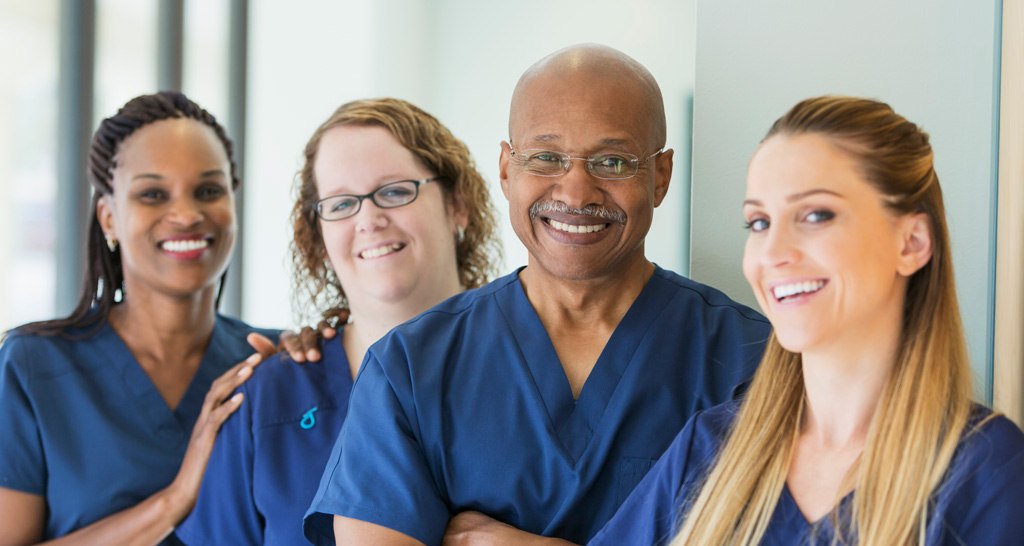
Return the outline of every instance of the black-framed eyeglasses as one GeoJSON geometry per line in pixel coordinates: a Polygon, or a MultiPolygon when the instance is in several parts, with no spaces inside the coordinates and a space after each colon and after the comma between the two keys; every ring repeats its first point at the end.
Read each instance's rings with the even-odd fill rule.
{"type": "Polygon", "coordinates": [[[381,186],[372,192],[363,195],[343,194],[326,197],[316,202],[314,209],[317,215],[325,221],[336,221],[351,217],[358,213],[364,199],[369,199],[378,207],[384,209],[401,207],[410,204],[417,199],[420,185],[441,179],[441,176],[418,180],[402,180],[388,183],[381,186]]]}
{"type": "Polygon", "coordinates": [[[646,162],[664,151],[662,148],[642,158],[629,153],[614,153],[600,154],[588,157],[576,157],[566,153],[540,149],[527,149],[518,151],[509,143],[512,160],[532,174],[540,176],[551,177],[563,175],[571,171],[573,159],[584,161],[588,172],[595,177],[608,180],[628,179],[636,175],[640,169],[646,162]]]}

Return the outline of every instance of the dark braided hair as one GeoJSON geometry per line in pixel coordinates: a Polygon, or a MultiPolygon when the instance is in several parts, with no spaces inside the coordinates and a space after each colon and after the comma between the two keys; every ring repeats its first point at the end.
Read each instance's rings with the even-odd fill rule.
{"type": "MultiPolygon", "coordinates": [[[[93,136],[89,152],[87,174],[93,190],[87,245],[87,258],[84,282],[80,298],[74,311],[65,318],[31,323],[21,327],[19,331],[47,335],[63,334],[67,328],[97,327],[106,320],[112,307],[119,301],[115,298],[119,292],[123,298],[124,279],[119,249],[109,250],[96,213],[97,204],[102,197],[113,193],[112,179],[117,163],[117,154],[123,141],[142,127],[161,120],[186,118],[195,120],[211,128],[224,147],[230,164],[232,189],[237,189],[240,183],[233,154],[233,146],[224,129],[211,114],[180,92],[162,91],[154,94],[138,96],[130,100],[113,116],[102,121],[93,136]]],[[[226,279],[226,270],[219,281],[221,289],[226,279]]],[[[217,299],[218,306],[223,290],[219,289],[217,299]]]]}

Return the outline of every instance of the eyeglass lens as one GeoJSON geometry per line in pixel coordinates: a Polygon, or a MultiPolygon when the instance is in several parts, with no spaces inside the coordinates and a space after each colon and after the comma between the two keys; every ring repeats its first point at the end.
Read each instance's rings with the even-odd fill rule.
{"type": "Polygon", "coordinates": [[[391,183],[384,185],[367,195],[343,195],[326,198],[318,202],[317,209],[321,217],[328,220],[334,220],[346,218],[357,214],[360,209],[363,200],[369,198],[380,208],[397,208],[411,203],[418,197],[418,181],[406,180],[391,183]]]}
{"type": "Polygon", "coordinates": [[[584,158],[573,157],[561,152],[526,150],[520,154],[522,163],[529,172],[544,176],[555,176],[564,174],[570,171],[573,159],[580,159],[585,161],[587,170],[593,175],[599,178],[610,179],[621,179],[633,177],[638,171],[639,159],[631,154],[605,154],[584,158]]]}

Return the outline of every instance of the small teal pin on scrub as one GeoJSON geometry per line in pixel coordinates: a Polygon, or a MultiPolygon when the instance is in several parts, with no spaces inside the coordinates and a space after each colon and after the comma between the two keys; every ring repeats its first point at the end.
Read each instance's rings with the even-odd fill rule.
{"type": "Polygon", "coordinates": [[[315,406],[303,414],[303,417],[300,423],[300,427],[307,430],[313,428],[316,423],[315,412],[319,409],[315,406]]]}

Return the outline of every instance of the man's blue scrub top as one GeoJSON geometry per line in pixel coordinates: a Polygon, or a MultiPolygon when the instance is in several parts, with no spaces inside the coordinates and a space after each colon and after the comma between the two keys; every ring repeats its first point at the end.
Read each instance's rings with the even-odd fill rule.
{"type": "MultiPolygon", "coordinates": [[[[0,465],[0,486],[46,497],[47,509],[44,540],[59,537],[137,504],[170,483],[177,473],[207,393],[214,379],[255,351],[244,338],[255,330],[277,341],[278,331],[256,329],[238,320],[218,315],[209,345],[191,384],[175,410],[171,410],[130,351],[108,323],[102,323],[93,334],[76,339],[88,330],[68,330],[68,336],[41,336],[12,332],[0,348],[0,465]]],[[[177,544],[171,538],[164,543],[177,544]]]]}
{"type": "Polygon", "coordinates": [[[450,517],[464,510],[477,510],[529,532],[583,542],[597,532],[659,457],[693,412],[730,399],[737,385],[751,377],[769,333],[769,324],[754,311],[734,302],[719,291],[658,268],[610,338],[576,401],[550,340],[515,272],[480,289],[460,294],[399,327],[371,347],[353,388],[349,413],[305,522],[306,537],[316,544],[333,544],[332,515],[337,514],[382,525],[432,545],[439,543],[450,517]]]}
{"type": "Polygon", "coordinates": [[[287,545],[306,544],[302,529],[303,515],[315,492],[330,452],[346,414],[352,382],[350,369],[339,334],[334,339],[321,341],[321,361],[296,364],[283,352],[258,366],[254,374],[240,389],[245,396],[242,406],[223,424],[205,475],[197,503],[191,514],[176,530],[178,537],[189,546],[240,544],[287,545]]]}
{"type": "MultiPolygon", "coordinates": [[[[1024,434],[1005,417],[999,416],[985,422],[962,439],[944,481],[933,496],[933,510],[927,524],[926,545],[1008,545],[1024,543],[1024,517],[1019,513],[1024,505],[1024,434]]],[[[588,545],[667,545],[681,526],[679,519],[699,492],[704,476],[712,464],[738,412],[739,402],[734,401],[697,414],[685,427],[665,454],[606,526],[588,545]]],[[[785,486],[762,543],[766,546],[831,545],[834,533],[830,514],[812,525],[806,519],[785,486]]],[[[992,413],[977,405],[971,423],[977,423],[992,413]]],[[[841,501],[840,513],[848,514],[855,491],[841,501]]]]}

